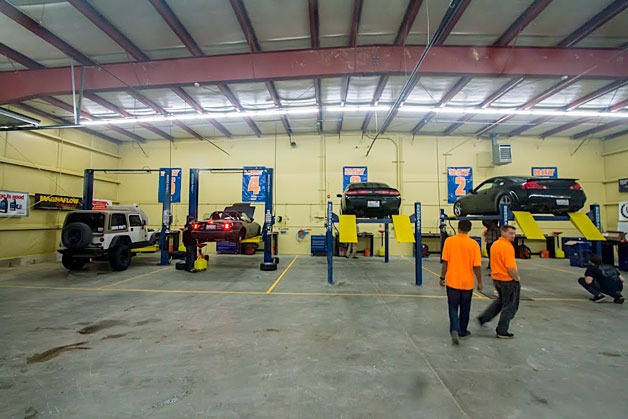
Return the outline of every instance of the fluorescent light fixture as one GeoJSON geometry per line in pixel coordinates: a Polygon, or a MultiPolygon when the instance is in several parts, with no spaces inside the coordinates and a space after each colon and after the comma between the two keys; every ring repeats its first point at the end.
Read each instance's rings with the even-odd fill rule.
{"type": "MultiPolygon", "coordinates": [[[[268,117],[288,115],[318,114],[318,107],[304,107],[302,108],[286,108],[278,109],[274,108],[254,111],[236,111],[216,113],[168,115],[143,116],[132,118],[110,118],[80,122],[84,126],[99,126],[111,124],[117,125],[177,121],[242,118],[247,117],[268,117]]],[[[416,114],[417,117],[430,112],[437,114],[452,114],[491,115],[500,116],[504,115],[549,116],[559,117],[563,116],[576,117],[609,118],[628,118],[628,112],[603,112],[582,110],[564,111],[545,109],[520,110],[508,108],[464,108],[448,107],[416,106],[407,104],[397,110],[402,114],[416,114]]],[[[324,107],[324,111],[349,113],[388,112],[392,107],[388,105],[379,105],[375,106],[365,105],[341,105],[324,107]]]]}

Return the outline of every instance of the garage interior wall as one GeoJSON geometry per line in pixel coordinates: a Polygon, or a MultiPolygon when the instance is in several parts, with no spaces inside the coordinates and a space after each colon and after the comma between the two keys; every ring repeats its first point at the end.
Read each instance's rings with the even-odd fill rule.
{"type": "MultiPolygon", "coordinates": [[[[22,192],[28,192],[31,206],[28,217],[0,218],[0,260],[26,256],[28,261],[33,262],[54,257],[60,238],[60,230],[67,211],[32,209],[35,193],[81,197],[83,192],[83,169],[90,167],[100,167],[117,168],[119,163],[118,145],[86,134],[78,130],[67,129],[61,130],[0,132],[0,190],[22,192]]],[[[111,176],[98,176],[95,184],[99,194],[98,198],[116,199],[119,182],[111,176]]]]}
{"type": "Polygon", "coordinates": [[[618,179],[624,178],[628,178],[628,138],[624,137],[606,141],[604,143],[603,154],[604,158],[605,190],[606,196],[605,215],[603,212],[603,218],[607,219],[608,229],[613,230],[618,230],[618,203],[622,201],[628,201],[628,193],[619,193],[618,179]]]}
{"type": "MultiPolygon", "coordinates": [[[[291,138],[297,145],[292,147],[288,136],[214,140],[229,156],[207,142],[178,140],[174,143],[158,142],[141,145],[122,145],[120,167],[174,167],[183,169],[181,204],[173,204],[174,226],[182,226],[187,212],[189,168],[238,168],[244,166],[266,166],[275,168],[275,212],[283,218],[276,228],[286,232],[279,235],[279,252],[286,254],[309,254],[311,234],[323,234],[326,203],[330,198],[334,205],[334,211],[339,213],[339,199],[335,195],[342,192],[342,166],[367,166],[369,181],[381,181],[399,189],[403,198],[402,213],[411,214],[415,200],[423,204],[422,233],[438,233],[439,208],[445,208],[448,214],[452,214],[452,206],[447,203],[447,184],[445,171],[447,166],[469,166],[473,167],[475,187],[484,179],[499,175],[530,175],[532,166],[556,166],[561,177],[579,178],[588,198],[585,209],[592,203],[605,204],[605,160],[602,142],[598,140],[577,141],[561,138],[542,139],[514,138],[499,142],[512,144],[513,163],[501,166],[491,165],[491,141],[486,139],[451,137],[416,137],[387,134],[377,140],[369,156],[365,156],[371,139],[358,135],[342,134],[338,136],[299,136],[291,138]],[[299,229],[312,229],[304,241],[296,240],[299,229]]],[[[199,198],[199,217],[241,200],[241,173],[204,173],[200,175],[199,198]]],[[[125,203],[137,202],[145,209],[153,225],[159,222],[161,207],[157,202],[157,174],[147,175],[120,175],[121,184],[118,193],[118,201],[125,203]]],[[[562,231],[565,236],[581,236],[570,222],[545,222],[540,225],[545,232],[562,231]]],[[[413,252],[411,245],[396,243],[393,230],[391,236],[391,255],[409,255],[413,252]]],[[[374,233],[374,251],[380,247],[381,237],[378,224],[360,225],[360,231],[374,233]]],[[[526,241],[534,252],[545,248],[545,243],[526,241]]],[[[482,226],[476,221],[472,235],[482,235],[482,226]]],[[[263,206],[259,205],[255,215],[258,221],[262,220],[263,206]]],[[[431,248],[438,249],[436,241],[427,241],[431,248]]],[[[607,216],[602,219],[606,228],[607,216]]]]}

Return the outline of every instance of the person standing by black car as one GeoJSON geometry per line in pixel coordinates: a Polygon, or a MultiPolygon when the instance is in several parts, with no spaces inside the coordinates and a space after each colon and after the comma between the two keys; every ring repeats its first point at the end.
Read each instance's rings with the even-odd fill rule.
{"type": "Polygon", "coordinates": [[[193,217],[189,217],[183,231],[182,238],[183,244],[186,249],[186,261],[185,259],[186,267],[185,271],[193,273],[197,271],[194,268],[194,262],[196,257],[197,245],[197,241],[193,238],[192,233],[192,225],[194,221],[195,221],[193,217]]]}

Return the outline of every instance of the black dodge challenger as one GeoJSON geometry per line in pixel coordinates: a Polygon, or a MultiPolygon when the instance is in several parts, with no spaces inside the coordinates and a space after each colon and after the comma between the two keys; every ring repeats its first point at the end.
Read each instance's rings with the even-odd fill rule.
{"type": "Polygon", "coordinates": [[[540,213],[563,214],[580,210],[585,204],[586,196],[580,185],[575,179],[563,178],[548,178],[513,176],[501,176],[488,179],[464,196],[459,198],[454,204],[453,208],[455,216],[462,216],[472,214],[482,215],[493,214],[499,214],[500,204],[508,204],[511,210],[528,211],[534,213],[540,213]]]}

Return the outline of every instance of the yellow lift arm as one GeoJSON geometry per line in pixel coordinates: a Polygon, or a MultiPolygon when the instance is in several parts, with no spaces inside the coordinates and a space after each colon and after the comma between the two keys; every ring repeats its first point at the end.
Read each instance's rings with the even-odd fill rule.
{"type": "Polygon", "coordinates": [[[588,216],[584,213],[569,213],[570,220],[573,224],[587,240],[596,241],[605,241],[606,239],[593,223],[588,216]]]}
{"type": "Polygon", "coordinates": [[[393,224],[395,231],[396,238],[397,242],[402,243],[414,243],[415,239],[412,224],[408,215],[392,215],[393,224]]]}
{"type": "Polygon", "coordinates": [[[529,239],[541,240],[545,240],[545,237],[543,233],[530,212],[520,211],[512,211],[514,216],[515,220],[521,229],[525,237],[529,239]]]}
{"type": "Polygon", "coordinates": [[[358,243],[357,230],[356,215],[339,215],[339,241],[345,243],[358,243]]]}

